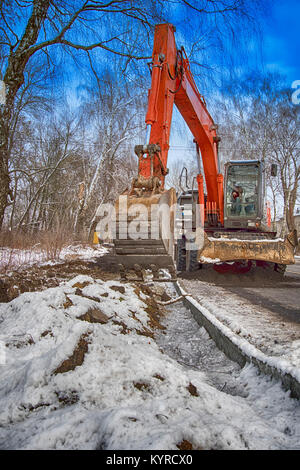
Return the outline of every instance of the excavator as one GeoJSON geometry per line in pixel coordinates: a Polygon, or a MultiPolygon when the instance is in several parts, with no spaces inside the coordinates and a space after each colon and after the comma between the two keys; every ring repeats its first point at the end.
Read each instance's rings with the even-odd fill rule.
{"type": "MultiPolygon", "coordinates": [[[[119,264],[127,269],[135,265],[153,268],[175,268],[179,271],[193,271],[208,263],[212,263],[216,270],[235,268],[239,272],[247,271],[253,266],[267,265],[279,273],[283,273],[287,265],[294,263],[294,254],[298,239],[295,230],[284,239],[276,238],[276,232],[272,232],[266,221],[264,196],[265,186],[265,162],[258,160],[234,160],[226,163],[224,174],[220,173],[220,163],[218,150],[220,138],[217,134],[217,126],[207,109],[205,99],[199,92],[192,74],[188,58],[183,47],[177,48],[175,40],[175,27],[170,24],[158,24],[155,28],[152,61],[149,65],[151,73],[151,85],[148,95],[148,107],[145,120],[146,126],[146,139],[144,144],[135,146],[135,153],[138,159],[138,173],[131,186],[119,198],[115,206],[115,219],[114,248],[119,264]],[[165,179],[168,172],[167,164],[172,116],[174,103],[193,135],[197,153],[198,173],[193,179],[192,187],[182,185],[186,169],[181,174],[181,193],[177,194],[174,188],[165,189],[165,179]]],[[[276,168],[273,164],[271,173],[275,176],[276,168]]]]}

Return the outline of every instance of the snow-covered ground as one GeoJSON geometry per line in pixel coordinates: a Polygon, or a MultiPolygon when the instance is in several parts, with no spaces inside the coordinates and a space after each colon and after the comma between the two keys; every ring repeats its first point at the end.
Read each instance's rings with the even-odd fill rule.
{"type": "Polygon", "coordinates": [[[88,260],[104,254],[108,252],[107,248],[102,246],[96,245],[94,246],[78,244],[65,246],[60,250],[55,253],[55,249],[45,249],[38,244],[29,249],[18,249],[14,248],[0,247],[0,272],[21,268],[22,269],[30,267],[34,265],[40,265],[51,264],[76,259],[88,260]]]}
{"type": "Polygon", "coordinates": [[[300,411],[298,402],[283,391],[279,383],[258,375],[254,366],[247,366],[241,371],[222,359],[220,365],[236,384],[237,395],[231,395],[233,382],[228,390],[200,363],[212,345],[206,334],[192,319],[188,311],[178,304],[168,308],[163,321],[156,318],[157,310],[151,293],[133,284],[101,280],[81,275],[57,287],[38,292],[24,293],[9,303],[0,305],[1,348],[0,383],[0,449],[175,449],[184,440],[190,441],[194,449],[300,449],[300,411]],[[176,337],[178,342],[177,356],[171,351],[176,337]],[[159,328],[158,320],[165,323],[167,330],[159,328]]]}

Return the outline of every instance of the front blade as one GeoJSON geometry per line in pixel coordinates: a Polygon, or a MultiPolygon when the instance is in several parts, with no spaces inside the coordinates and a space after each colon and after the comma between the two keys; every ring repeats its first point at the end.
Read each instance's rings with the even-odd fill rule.
{"type": "Polygon", "coordinates": [[[251,240],[221,239],[217,239],[211,238],[204,234],[204,244],[203,248],[198,250],[197,258],[200,263],[204,263],[208,260],[223,261],[250,260],[258,260],[286,265],[295,263],[294,255],[296,247],[298,243],[296,230],[293,230],[284,240],[278,239],[274,240],[264,239],[252,241],[251,240]]]}

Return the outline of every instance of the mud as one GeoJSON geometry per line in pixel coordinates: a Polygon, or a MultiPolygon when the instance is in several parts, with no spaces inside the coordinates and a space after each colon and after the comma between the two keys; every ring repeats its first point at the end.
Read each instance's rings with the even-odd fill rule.
{"type": "Polygon", "coordinates": [[[29,292],[40,291],[52,287],[57,287],[62,281],[69,280],[80,274],[89,275],[96,279],[107,280],[118,279],[118,273],[113,271],[109,265],[109,260],[104,256],[93,262],[88,262],[85,260],[72,260],[62,263],[40,266],[34,266],[26,269],[22,269],[11,271],[5,274],[1,274],[0,283],[0,302],[8,302],[25,292],[29,292]]]}
{"type": "Polygon", "coordinates": [[[62,363],[53,373],[55,375],[62,373],[65,373],[75,369],[77,367],[82,365],[84,360],[85,355],[88,351],[88,346],[89,342],[88,339],[88,335],[85,334],[80,338],[78,343],[71,356],[64,361],[62,363]]]}

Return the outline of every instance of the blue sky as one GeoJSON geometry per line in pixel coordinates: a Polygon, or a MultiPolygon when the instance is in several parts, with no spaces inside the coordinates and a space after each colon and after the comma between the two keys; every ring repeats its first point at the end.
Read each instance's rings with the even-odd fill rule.
{"type": "MultiPolygon", "coordinates": [[[[274,0],[271,5],[271,9],[268,15],[263,19],[261,27],[262,31],[262,38],[261,51],[256,39],[251,44],[253,56],[248,56],[248,66],[256,68],[262,67],[264,72],[278,72],[286,76],[286,82],[287,86],[291,86],[292,82],[296,80],[300,80],[300,0],[274,0]],[[262,62],[255,62],[256,59],[262,52],[262,62]]],[[[186,142],[183,142],[183,136],[180,135],[181,148],[179,145],[177,139],[172,139],[171,133],[171,148],[169,156],[169,163],[174,162],[183,154],[193,157],[193,150],[188,151],[193,145],[191,135],[185,125],[186,133],[186,142]]],[[[178,113],[174,113],[173,121],[182,121],[178,113]]],[[[244,73],[247,71],[243,62],[240,70],[244,73]]]]}
{"type": "Polygon", "coordinates": [[[272,5],[271,14],[269,18],[265,18],[263,26],[263,56],[266,70],[271,71],[278,71],[287,76],[287,80],[291,83],[295,80],[300,80],[300,0],[276,0],[272,5]]]}

